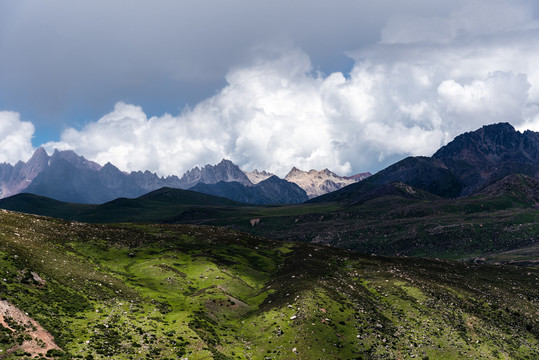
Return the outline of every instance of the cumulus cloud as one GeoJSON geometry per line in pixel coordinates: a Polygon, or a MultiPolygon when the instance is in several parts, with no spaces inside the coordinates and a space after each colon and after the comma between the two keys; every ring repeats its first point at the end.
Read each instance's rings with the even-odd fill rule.
{"type": "Polygon", "coordinates": [[[34,128],[33,123],[21,121],[19,113],[7,111],[0,111],[0,162],[14,163],[20,160],[26,161],[32,154],[33,150],[31,140],[34,133],[34,128]]]}
{"type": "Polygon", "coordinates": [[[328,168],[343,174],[380,168],[399,158],[409,155],[429,155],[461,132],[472,130],[486,123],[521,119],[530,86],[525,75],[501,72],[483,74],[478,71],[476,79],[465,82],[453,79],[453,68],[428,69],[413,61],[358,62],[348,77],[338,72],[326,76],[313,71],[309,57],[298,49],[284,52],[275,58],[232,71],[227,76],[228,85],[217,94],[176,116],[148,117],[140,107],[119,102],[111,113],[79,130],[67,129],[59,142],[47,144],[47,148],[72,149],[100,163],[109,161],[127,171],[147,169],[163,174],[181,174],[195,165],[213,164],[224,158],[229,158],[246,169],[266,169],[283,176],[293,166],[308,169],[328,168]]]}
{"type": "Polygon", "coordinates": [[[47,143],[46,148],[72,149],[101,164],[109,161],[126,171],[148,169],[163,175],[180,174],[196,165],[213,164],[226,157],[247,170],[258,168],[284,175],[293,165],[304,169],[327,167],[340,174],[378,170],[408,155],[429,155],[464,131],[470,131],[490,123],[509,122],[522,130],[539,128],[539,88],[539,27],[533,18],[530,3],[497,0],[492,2],[470,2],[447,14],[412,17],[406,14],[393,17],[382,31],[380,43],[349,53],[356,61],[349,75],[339,72],[327,74],[317,71],[308,54],[299,48],[275,49],[266,52],[251,64],[233,68],[226,76],[227,84],[219,92],[176,115],[148,116],[141,107],[119,101],[112,112],[80,129],[66,129],[59,142],[47,143]]]}

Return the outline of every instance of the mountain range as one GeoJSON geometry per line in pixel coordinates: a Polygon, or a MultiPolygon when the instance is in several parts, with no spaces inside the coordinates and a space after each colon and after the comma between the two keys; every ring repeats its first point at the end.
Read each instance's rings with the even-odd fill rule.
{"type": "MultiPolygon", "coordinates": [[[[396,255],[469,258],[476,257],[495,259],[494,255],[512,251],[524,251],[527,255],[520,255],[519,261],[532,261],[539,236],[539,203],[537,165],[533,156],[539,145],[536,132],[517,133],[509,124],[495,124],[460,136],[444,147],[432,157],[409,157],[357,183],[293,206],[248,206],[242,202],[250,201],[262,203],[258,197],[242,190],[258,190],[257,194],[280,194],[272,185],[282,190],[279,183],[285,181],[272,176],[248,188],[237,182],[221,182],[211,185],[197,184],[194,189],[214,195],[237,193],[240,203],[193,191],[165,188],[134,199],[118,199],[98,206],[69,204],[34,195],[20,194],[0,201],[0,208],[81,221],[98,222],[148,222],[202,224],[225,226],[268,238],[291,241],[310,242],[387,255],[396,255]]],[[[296,188],[296,196],[303,194],[296,188]]]]}
{"type": "MultiPolygon", "coordinates": [[[[309,199],[306,191],[324,193],[356,181],[340,177],[333,174],[330,182],[319,182],[315,186],[313,181],[305,190],[302,186],[305,181],[296,184],[297,180],[281,179],[265,171],[260,172],[256,170],[251,173],[242,171],[236,164],[228,160],[223,160],[217,165],[207,165],[201,168],[196,167],[186,172],[181,178],[175,175],[162,177],[148,171],[140,171],[128,173],[123,172],[110,163],[102,166],[71,151],[55,151],[50,157],[43,148],[38,148],[27,162],[20,161],[13,166],[5,163],[0,165],[0,198],[4,198],[23,192],[44,196],[61,201],[77,203],[98,204],[120,198],[135,198],[154,190],[165,187],[194,190],[225,197],[237,201],[258,204],[300,203],[309,199]]],[[[318,176],[317,172],[311,169],[312,177],[318,176]]]]}

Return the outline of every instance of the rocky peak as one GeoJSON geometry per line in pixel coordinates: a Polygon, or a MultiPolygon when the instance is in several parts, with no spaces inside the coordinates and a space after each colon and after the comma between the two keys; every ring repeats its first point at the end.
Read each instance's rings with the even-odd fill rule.
{"type": "Polygon", "coordinates": [[[39,148],[35,150],[34,154],[32,156],[27,162],[27,164],[34,163],[40,163],[47,162],[49,158],[49,156],[46,151],[43,147],[39,147],[39,148]]]}
{"type": "Polygon", "coordinates": [[[295,167],[286,175],[285,180],[295,183],[306,191],[309,198],[311,198],[331,192],[356,182],[356,179],[347,179],[337,175],[328,169],[326,169],[319,171],[312,169],[308,172],[302,171],[295,167]]]}
{"type": "Polygon", "coordinates": [[[186,188],[190,188],[198,183],[213,184],[221,181],[228,182],[235,181],[245,185],[252,185],[252,183],[243,171],[235,164],[229,160],[224,159],[216,165],[206,165],[201,169],[196,167],[188,171],[182,176],[181,181],[185,189],[186,188]]]}
{"type": "Polygon", "coordinates": [[[458,136],[448,144],[437,151],[432,157],[447,162],[463,161],[473,164],[493,164],[501,161],[522,162],[539,162],[539,133],[527,131],[525,133],[521,133],[515,130],[513,126],[507,123],[500,123],[486,126],[472,132],[468,132],[458,136]]]}
{"type": "Polygon", "coordinates": [[[304,173],[303,171],[295,167],[293,167],[290,171],[285,177],[285,179],[288,177],[294,176],[295,175],[304,173]]]}
{"type": "MultiPolygon", "coordinates": [[[[233,162],[227,159],[223,159],[215,166],[220,167],[228,167],[226,168],[234,167],[238,167],[233,162]]],[[[210,165],[205,165],[208,166],[212,166],[210,165]]]]}
{"type": "Polygon", "coordinates": [[[268,176],[268,177],[274,175],[264,170],[260,172],[256,168],[252,173],[257,175],[268,176]]]}
{"type": "Polygon", "coordinates": [[[107,162],[99,171],[100,175],[104,175],[105,174],[108,176],[114,176],[123,174],[118,168],[109,162],[107,162]]]}
{"type": "Polygon", "coordinates": [[[275,175],[264,170],[263,171],[259,171],[256,169],[251,172],[248,172],[244,171],[244,173],[253,184],[257,184],[275,175]]]}
{"type": "Polygon", "coordinates": [[[41,147],[36,150],[32,156],[25,164],[21,164],[21,172],[26,179],[32,180],[40,172],[47,168],[48,164],[50,158],[44,148],[41,147]]]}
{"type": "Polygon", "coordinates": [[[51,163],[55,162],[62,159],[68,162],[78,169],[89,169],[98,171],[102,168],[100,165],[92,161],[88,160],[82,156],[80,156],[71,150],[58,151],[56,148],[53,154],[50,159],[51,163]]]}

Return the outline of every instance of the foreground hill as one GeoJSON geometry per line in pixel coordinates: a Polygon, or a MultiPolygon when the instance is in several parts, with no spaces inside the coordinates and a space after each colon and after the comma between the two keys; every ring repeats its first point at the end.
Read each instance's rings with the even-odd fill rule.
{"type": "Polygon", "coordinates": [[[415,358],[426,359],[498,358],[530,359],[539,357],[539,272],[533,269],[460,263],[451,261],[365,256],[348,251],[310,245],[275,242],[221,228],[187,225],[89,225],[1,211],[0,216],[0,274],[0,309],[8,309],[11,315],[0,313],[0,348],[3,358],[33,358],[47,352],[48,358],[123,359],[177,359],[350,359],[415,358]]]}

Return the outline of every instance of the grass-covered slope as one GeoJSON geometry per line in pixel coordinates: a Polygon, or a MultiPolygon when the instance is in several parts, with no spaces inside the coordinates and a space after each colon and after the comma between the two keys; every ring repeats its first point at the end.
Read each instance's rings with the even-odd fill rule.
{"type": "MultiPolygon", "coordinates": [[[[57,358],[112,359],[378,359],[384,358],[457,359],[536,359],[539,355],[539,274],[537,270],[512,267],[467,264],[449,261],[365,256],[348,251],[310,245],[275,242],[221,228],[189,225],[91,225],[1,211],[0,216],[0,305],[10,304],[25,313],[53,335],[57,348],[48,351],[57,358]]],[[[0,313],[6,321],[0,328],[0,358],[39,358],[39,346],[47,348],[42,340],[35,340],[30,322],[20,323],[0,313]]]]}

